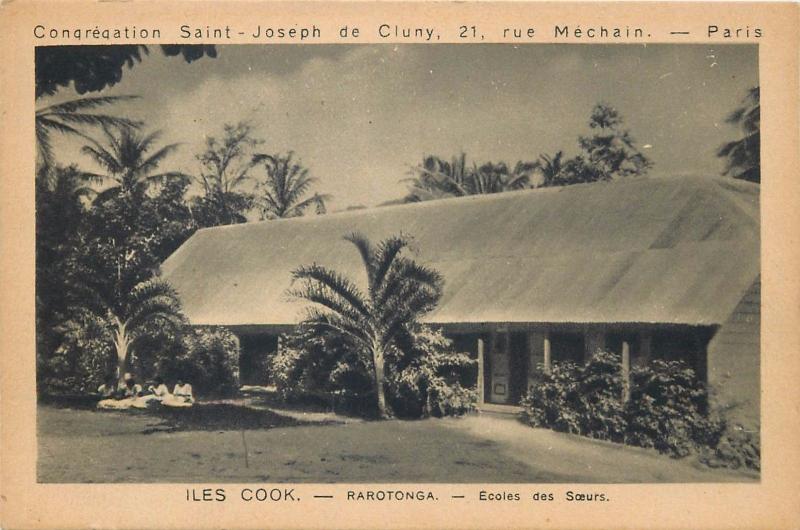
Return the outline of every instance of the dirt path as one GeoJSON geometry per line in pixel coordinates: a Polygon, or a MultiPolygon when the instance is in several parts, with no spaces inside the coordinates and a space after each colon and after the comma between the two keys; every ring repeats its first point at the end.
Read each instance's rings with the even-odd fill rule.
{"type": "Polygon", "coordinates": [[[495,442],[504,455],[517,459],[537,472],[542,471],[570,478],[569,482],[632,483],[651,482],[655,483],[686,482],[746,482],[758,480],[758,474],[750,472],[708,468],[691,457],[683,459],[672,459],[654,451],[580,437],[543,429],[534,429],[513,419],[487,415],[482,415],[456,419],[442,420],[442,424],[450,429],[495,442]]]}
{"type": "Polygon", "coordinates": [[[690,464],[665,458],[651,452],[605,444],[529,428],[508,420],[474,416],[462,419],[310,424],[287,418],[282,422],[270,416],[255,422],[248,418],[234,419],[235,428],[227,428],[220,422],[214,430],[185,421],[176,425],[159,416],[40,406],[38,410],[39,438],[38,474],[40,482],[323,482],[514,483],[692,481],[742,480],[742,476],[711,470],[694,469],[690,464]]]}

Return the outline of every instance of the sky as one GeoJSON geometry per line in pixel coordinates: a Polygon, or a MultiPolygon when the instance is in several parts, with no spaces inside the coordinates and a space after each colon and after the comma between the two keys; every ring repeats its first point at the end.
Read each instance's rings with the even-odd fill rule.
{"type": "MultiPolygon", "coordinates": [[[[475,162],[532,160],[562,149],[568,155],[578,154],[577,137],[589,133],[588,120],[592,107],[601,101],[616,108],[643,152],[654,162],[652,176],[719,175],[723,165],[714,152],[724,142],[739,137],[739,132],[724,120],[758,81],[758,47],[751,45],[685,45],[447,44],[317,45],[246,45],[218,46],[218,58],[204,58],[187,65],[181,58],[166,58],[154,46],[141,63],[124,72],[121,82],[99,94],[106,95],[137,94],[140,99],[113,107],[113,113],[143,120],[147,130],[163,130],[163,143],[181,142],[181,148],[159,168],[198,174],[196,154],[202,151],[205,136],[220,136],[224,124],[249,121],[267,154],[293,150],[318,181],[314,190],[333,195],[329,210],[375,205],[404,196],[411,170],[429,153],[448,159],[464,151],[475,162]]],[[[62,139],[56,143],[57,159],[96,171],[90,160],[79,153],[80,143],[62,139]]],[[[37,100],[37,107],[78,97],[72,89],[62,89],[54,97],[37,100]]]]}

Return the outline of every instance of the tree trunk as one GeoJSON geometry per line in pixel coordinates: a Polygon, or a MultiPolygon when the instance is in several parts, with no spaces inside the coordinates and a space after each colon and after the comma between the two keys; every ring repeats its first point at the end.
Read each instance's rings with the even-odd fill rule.
{"type": "Polygon", "coordinates": [[[115,338],[114,342],[117,355],[117,378],[118,386],[121,386],[124,382],[124,375],[126,372],[126,368],[128,353],[130,342],[128,335],[127,336],[126,324],[117,320],[117,329],[115,332],[115,338]]]}
{"type": "Polygon", "coordinates": [[[373,351],[375,388],[377,399],[378,415],[380,419],[386,419],[390,417],[389,410],[386,403],[384,384],[384,360],[383,349],[378,345],[373,345],[373,351]]]}

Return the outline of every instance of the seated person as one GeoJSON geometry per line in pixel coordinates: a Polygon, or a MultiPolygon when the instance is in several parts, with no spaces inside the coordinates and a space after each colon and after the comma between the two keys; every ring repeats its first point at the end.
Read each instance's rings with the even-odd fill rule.
{"type": "Polygon", "coordinates": [[[181,399],[189,404],[194,402],[192,390],[192,386],[188,383],[184,383],[179,379],[176,384],[173,390],[173,394],[177,399],[181,399]]]}
{"type": "Polygon", "coordinates": [[[140,393],[134,400],[132,407],[142,409],[162,403],[165,399],[169,399],[170,395],[167,387],[164,383],[162,377],[156,377],[151,385],[148,386],[147,393],[140,393]]]}
{"type": "Polygon", "coordinates": [[[123,390],[123,398],[133,398],[140,397],[143,392],[142,386],[136,382],[135,378],[129,374],[126,375],[130,376],[125,380],[125,384],[123,390]]]}
{"type": "Polygon", "coordinates": [[[154,385],[149,386],[148,389],[153,395],[161,401],[169,395],[170,395],[168,388],[161,377],[156,377],[154,380],[154,385]]]}
{"type": "Polygon", "coordinates": [[[98,408],[104,409],[123,410],[133,407],[136,400],[142,393],[142,389],[141,385],[137,384],[134,377],[130,374],[126,373],[123,378],[123,382],[118,387],[112,398],[102,400],[97,404],[98,408]]]}
{"type": "Polygon", "coordinates": [[[173,390],[173,394],[168,394],[168,396],[161,401],[162,405],[173,407],[191,407],[194,401],[192,391],[192,387],[189,383],[184,384],[182,380],[178,380],[173,390]]]}
{"type": "Polygon", "coordinates": [[[117,383],[114,377],[107,378],[105,383],[98,387],[97,392],[101,398],[106,399],[114,397],[116,392],[117,387],[117,383]]]}

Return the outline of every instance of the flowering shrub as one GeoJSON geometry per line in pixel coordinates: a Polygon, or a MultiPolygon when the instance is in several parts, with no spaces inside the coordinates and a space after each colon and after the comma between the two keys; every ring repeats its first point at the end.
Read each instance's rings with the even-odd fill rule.
{"type": "Polygon", "coordinates": [[[678,458],[702,450],[707,461],[722,465],[741,465],[757,469],[760,451],[756,440],[739,432],[726,433],[724,418],[710,418],[706,415],[707,393],[690,368],[680,361],[652,360],[648,366],[635,368],[631,372],[630,401],[622,402],[622,382],[619,355],[601,351],[595,354],[586,365],[556,364],[549,375],[545,375],[524,399],[525,417],[531,425],[654,449],[678,458]]]}
{"type": "Polygon", "coordinates": [[[707,394],[705,388],[696,378],[693,370],[680,361],[652,360],[648,366],[634,369],[631,374],[631,398],[626,408],[628,426],[625,443],[645,447],[653,447],[663,453],[668,453],[674,456],[685,456],[705,443],[713,442],[719,427],[704,414],[707,403],[707,394]]]}
{"type": "Polygon", "coordinates": [[[407,344],[401,345],[392,352],[387,378],[387,399],[397,415],[403,417],[416,417],[460,415],[474,409],[478,394],[471,387],[476,379],[477,363],[466,354],[453,351],[452,342],[439,331],[425,326],[419,326],[409,334],[407,344]]]}
{"type": "Polygon", "coordinates": [[[523,400],[522,404],[525,408],[527,420],[534,426],[548,427],[560,431],[614,441],[622,441],[626,426],[624,407],[621,401],[622,389],[622,381],[619,366],[619,359],[613,354],[606,352],[598,352],[588,364],[584,366],[571,363],[558,363],[553,366],[550,375],[544,376],[543,380],[532,387],[531,391],[523,400]]]}

